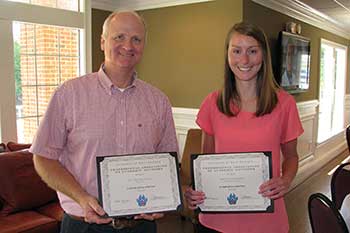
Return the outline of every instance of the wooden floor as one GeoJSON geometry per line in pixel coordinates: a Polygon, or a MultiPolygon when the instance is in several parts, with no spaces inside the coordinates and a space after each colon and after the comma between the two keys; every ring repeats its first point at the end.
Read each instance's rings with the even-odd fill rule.
{"type": "MultiPolygon", "coordinates": [[[[349,152],[345,151],[335,159],[330,162],[324,167],[318,171],[305,181],[301,184],[296,187],[288,193],[285,197],[286,206],[289,218],[290,228],[290,233],[311,233],[307,208],[307,204],[308,198],[312,193],[320,192],[330,197],[330,178],[331,176],[327,174],[330,171],[345,159],[348,158],[349,152]]],[[[182,220],[177,214],[169,214],[162,219],[158,221],[158,233],[193,233],[194,231],[191,222],[186,220],[182,220]]]]}

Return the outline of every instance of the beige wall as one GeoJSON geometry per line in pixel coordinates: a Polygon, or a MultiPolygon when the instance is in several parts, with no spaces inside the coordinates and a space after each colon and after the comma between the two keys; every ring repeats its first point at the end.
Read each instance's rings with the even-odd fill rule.
{"type": "Polygon", "coordinates": [[[100,47],[100,40],[102,32],[102,26],[104,21],[108,16],[111,12],[102,10],[92,9],[91,15],[92,19],[92,31],[91,29],[92,38],[91,43],[92,41],[92,71],[98,71],[99,68],[104,59],[104,55],[100,47]]]}
{"type": "Polygon", "coordinates": [[[148,40],[145,51],[144,57],[138,69],[141,78],[153,84],[165,92],[169,97],[174,107],[183,107],[198,108],[205,97],[208,93],[220,87],[222,80],[224,57],[224,41],[228,30],[234,23],[242,20],[242,1],[222,0],[210,2],[149,10],[140,12],[146,20],[148,27],[148,40]]]}

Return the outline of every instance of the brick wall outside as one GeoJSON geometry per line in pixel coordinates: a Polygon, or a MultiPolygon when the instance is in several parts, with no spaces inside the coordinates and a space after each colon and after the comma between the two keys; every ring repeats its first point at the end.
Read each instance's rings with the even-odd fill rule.
{"type": "MultiPolygon", "coordinates": [[[[67,80],[79,76],[79,39],[78,30],[74,29],[62,28],[44,25],[40,25],[26,24],[22,23],[20,29],[20,44],[21,46],[20,55],[22,90],[22,113],[24,130],[23,134],[25,142],[31,142],[38,126],[38,121],[45,112],[47,106],[53,92],[59,84],[67,80]]],[[[53,1],[47,0],[43,2],[48,4],[53,1]]]]}

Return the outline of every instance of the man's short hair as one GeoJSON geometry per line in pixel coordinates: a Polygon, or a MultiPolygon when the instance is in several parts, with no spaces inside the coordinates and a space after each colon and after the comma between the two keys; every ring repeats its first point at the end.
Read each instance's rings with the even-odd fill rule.
{"type": "Polygon", "coordinates": [[[105,38],[107,37],[108,33],[109,26],[112,19],[116,16],[121,13],[130,13],[136,16],[142,23],[144,27],[145,31],[145,36],[146,38],[147,31],[145,21],[137,12],[133,11],[115,11],[109,15],[105,20],[103,24],[102,31],[102,37],[105,38]]]}

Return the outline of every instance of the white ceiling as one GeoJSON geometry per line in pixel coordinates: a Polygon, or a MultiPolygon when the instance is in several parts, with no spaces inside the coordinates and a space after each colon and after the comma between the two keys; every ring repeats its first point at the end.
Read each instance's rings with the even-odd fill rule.
{"type": "MultiPolygon", "coordinates": [[[[262,5],[278,11],[295,18],[315,26],[344,37],[350,39],[350,0],[251,0],[262,5]]],[[[135,10],[151,9],[156,8],[186,4],[213,1],[215,0],[91,0],[91,6],[94,8],[111,11],[124,9],[135,10]]]]}
{"type": "Polygon", "coordinates": [[[321,12],[330,17],[336,21],[343,27],[350,32],[350,0],[300,0],[304,3],[321,12]]]}

